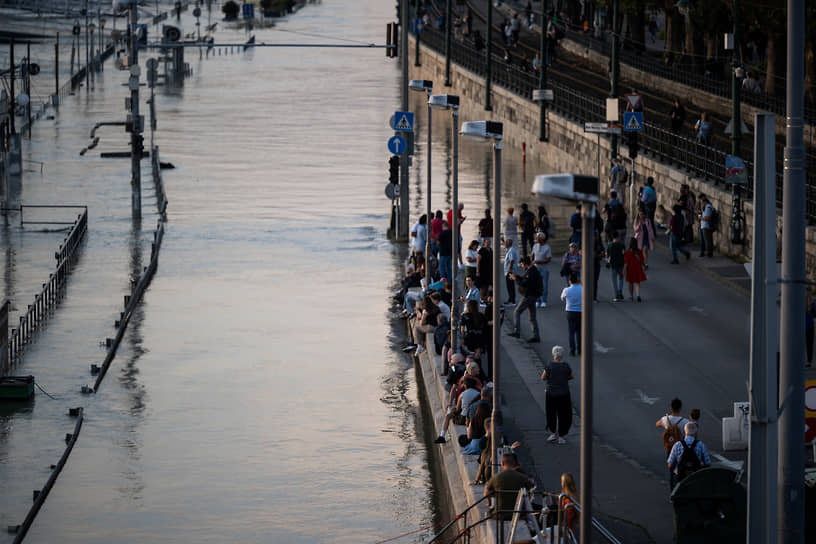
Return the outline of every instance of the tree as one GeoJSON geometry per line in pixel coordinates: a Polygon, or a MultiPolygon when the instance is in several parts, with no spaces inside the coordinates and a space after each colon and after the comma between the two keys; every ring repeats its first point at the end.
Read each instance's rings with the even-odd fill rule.
{"type": "Polygon", "coordinates": [[[222,10],[227,20],[232,20],[237,19],[238,15],[240,11],[240,6],[233,0],[229,0],[222,6],[222,10]]]}

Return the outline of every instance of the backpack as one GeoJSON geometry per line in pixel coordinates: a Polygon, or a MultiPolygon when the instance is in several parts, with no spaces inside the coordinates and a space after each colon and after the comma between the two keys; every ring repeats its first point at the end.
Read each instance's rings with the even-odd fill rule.
{"type": "Polygon", "coordinates": [[[695,452],[695,447],[698,442],[696,438],[690,446],[685,443],[685,441],[681,441],[683,452],[678,463],[677,470],[677,478],[678,482],[682,480],[689,475],[702,467],[702,463],[695,452]]]}
{"type": "Polygon", "coordinates": [[[627,215],[624,208],[622,204],[618,203],[610,208],[608,221],[612,229],[622,229],[626,228],[626,221],[627,215]]]}
{"type": "Polygon", "coordinates": [[[671,424],[670,417],[667,413],[666,417],[668,425],[664,430],[662,437],[663,444],[666,451],[670,453],[675,443],[682,440],[682,434],[678,426],[682,419],[683,418],[678,419],[675,424],[671,424]]]}
{"type": "Polygon", "coordinates": [[[709,222],[712,231],[715,232],[720,230],[720,214],[717,209],[712,206],[712,213],[709,222]]]}

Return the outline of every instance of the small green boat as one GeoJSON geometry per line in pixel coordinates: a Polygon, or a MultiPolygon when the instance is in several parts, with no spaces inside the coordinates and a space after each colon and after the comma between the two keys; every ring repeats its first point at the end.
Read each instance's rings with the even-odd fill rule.
{"type": "Polygon", "coordinates": [[[34,376],[12,376],[0,377],[0,401],[17,400],[27,400],[34,396],[34,385],[35,381],[34,376]]]}

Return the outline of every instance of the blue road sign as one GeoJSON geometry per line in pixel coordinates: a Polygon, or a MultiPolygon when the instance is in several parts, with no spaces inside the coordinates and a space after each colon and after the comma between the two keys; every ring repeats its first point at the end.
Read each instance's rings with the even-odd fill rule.
{"type": "Polygon", "coordinates": [[[406,150],[407,146],[406,140],[402,136],[394,135],[389,139],[387,143],[388,149],[391,153],[396,155],[400,155],[406,150]]]}
{"type": "Polygon", "coordinates": [[[246,3],[242,5],[242,14],[244,19],[254,19],[254,4],[246,3]]]}
{"type": "Polygon", "coordinates": [[[396,111],[394,115],[394,124],[392,128],[396,131],[413,132],[414,122],[414,112],[406,112],[396,111]]]}
{"type": "Polygon", "coordinates": [[[624,112],[623,130],[628,132],[637,131],[643,131],[643,112],[624,112]]]}

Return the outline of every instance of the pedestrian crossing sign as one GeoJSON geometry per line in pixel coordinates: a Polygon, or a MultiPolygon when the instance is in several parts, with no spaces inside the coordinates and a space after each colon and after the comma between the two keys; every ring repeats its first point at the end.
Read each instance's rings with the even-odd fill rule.
{"type": "Polygon", "coordinates": [[[643,112],[625,112],[624,115],[623,130],[628,132],[637,131],[643,131],[643,112]]]}
{"type": "Polygon", "coordinates": [[[405,112],[397,111],[394,115],[394,122],[393,129],[396,131],[413,132],[414,118],[414,112],[405,112]]]}

